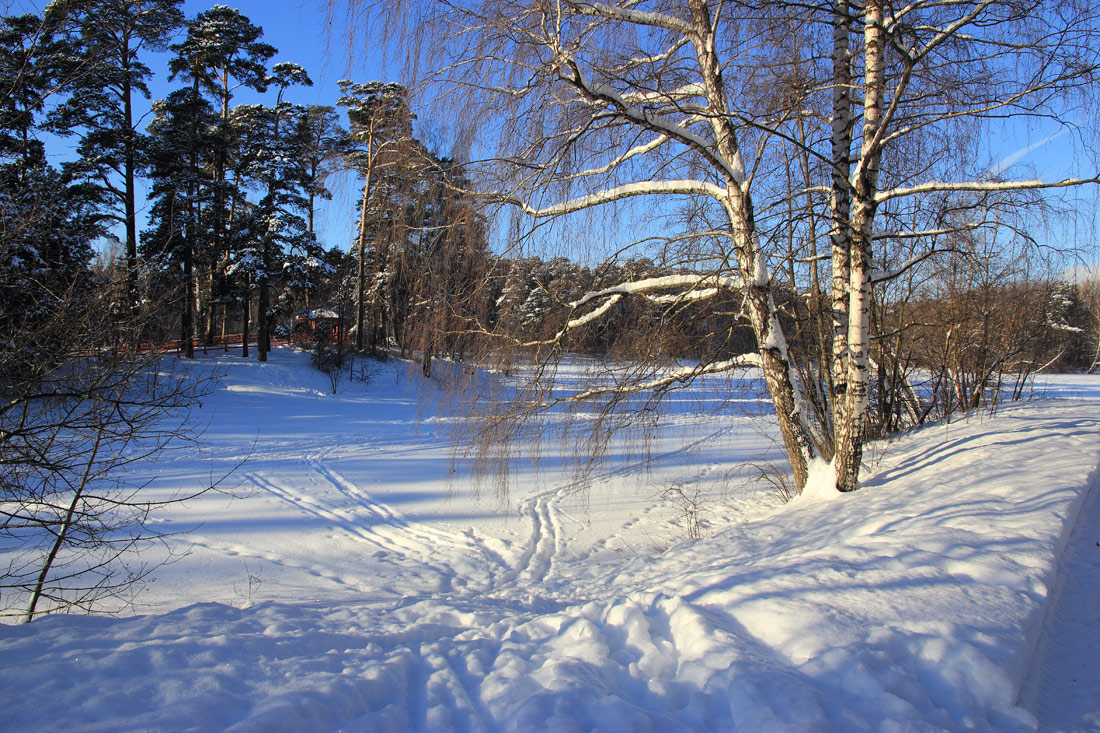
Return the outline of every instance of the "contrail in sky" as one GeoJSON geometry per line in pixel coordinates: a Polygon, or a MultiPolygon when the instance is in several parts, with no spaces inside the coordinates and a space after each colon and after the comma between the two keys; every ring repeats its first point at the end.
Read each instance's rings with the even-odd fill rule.
{"type": "Polygon", "coordinates": [[[989,170],[990,176],[996,176],[1027,155],[1039,148],[1068,133],[1071,129],[1064,125],[1059,131],[1012,153],[993,165],[989,170]]]}

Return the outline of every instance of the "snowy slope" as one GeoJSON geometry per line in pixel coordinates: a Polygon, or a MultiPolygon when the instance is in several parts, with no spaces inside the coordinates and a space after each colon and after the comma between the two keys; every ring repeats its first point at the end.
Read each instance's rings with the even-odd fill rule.
{"type": "Polygon", "coordinates": [[[630,446],[612,446],[621,460],[594,477],[588,497],[573,493],[558,467],[526,475],[503,506],[452,476],[445,441],[416,422],[418,385],[391,363],[367,387],[350,386],[335,398],[299,355],[281,349],[267,366],[218,358],[226,377],[210,406],[209,457],[172,456],[148,470],[162,492],[219,470],[252,451],[239,474],[241,498],[207,497],[164,518],[166,530],[193,529],[192,553],[162,570],[145,599],[147,615],[125,618],[46,617],[26,626],[0,626],[0,727],[9,730],[851,730],[1034,730],[1040,721],[1016,703],[1018,698],[1056,728],[1088,730],[1089,707],[1059,717],[1046,713],[1061,671],[1080,663],[1050,632],[1052,597],[1067,598],[1055,570],[1100,461],[1100,380],[1081,378],[1049,382],[1050,394],[1072,396],[1008,407],[995,416],[934,426],[871,452],[866,488],[853,495],[773,507],[767,493],[731,479],[738,461],[774,457],[764,429],[741,417],[719,422],[685,409],[666,418],[650,449],[662,461],[638,479],[630,446]],[[676,482],[703,488],[707,538],[682,543],[682,509],[659,491],[676,482]]]}

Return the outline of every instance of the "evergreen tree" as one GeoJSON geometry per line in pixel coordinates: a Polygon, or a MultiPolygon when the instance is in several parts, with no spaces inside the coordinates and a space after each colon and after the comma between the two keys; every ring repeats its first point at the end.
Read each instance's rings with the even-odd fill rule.
{"type": "Polygon", "coordinates": [[[356,347],[361,350],[366,345],[364,340],[367,291],[366,287],[367,275],[366,246],[368,223],[368,210],[371,199],[373,181],[379,168],[392,170],[402,161],[402,147],[407,147],[412,138],[411,127],[414,117],[408,107],[406,88],[394,83],[370,82],[363,84],[341,79],[339,83],[341,90],[339,105],[346,108],[350,125],[345,161],[347,165],[358,172],[364,181],[359,217],[359,230],[356,249],[359,261],[357,288],[356,347]]]}
{"type": "Polygon", "coordinates": [[[184,293],[181,305],[180,333],[181,347],[185,356],[193,358],[194,314],[197,292],[195,278],[196,253],[203,260],[212,238],[209,229],[213,182],[210,173],[210,151],[216,136],[217,117],[208,101],[189,88],[175,91],[165,100],[154,103],[155,116],[149,127],[151,142],[148,152],[149,175],[152,181],[150,216],[151,229],[146,233],[143,243],[146,257],[156,259],[177,274],[184,293]]]}
{"type": "Polygon", "coordinates": [[[0,150],[4,164],[15,163],[28,170],[45,163],[45,146],[37,136],[39,131],[47,128],[44,114],[48,97],[67,84],[72,69],[69,59],[73,50],[60,29],[64,19],[54,14],[45,18],[27,14],[3,17],[0,23],[0,150]]]}
{"type": "MultiPolygon", "coordinates": [[[[213,143],[212,176],[214,188],[210,214],[215,254],[208,278],[210,291],[225,291],[225,266],[230,262],[230,201],[238,194],[230,189],[226,177],[231,151],[230,105],[235,90],[243,86],[262,92],[266,91],[269,79],[265,63],[276,53],[275,48],[260,41],[262,30],[237,10],[219,4],[188,22],[186,39],[171,47],[176,55],[169,63],[173,78],[179,77],[190,84],[193,94],[211,94],[220,110],[219,121],[213,143]]],[[[207,342],[212,341],[215,328],[214,313],[208,312],[203,315],[207,342]]]]}
{"type": "MultiPolygon", "coordinates": [[[[51,10],[44,19],[30,14],[0,19],[0,327],[9,334],[34,328],[35,324],[49,318],[77,280],[86,276],[91,256],[91,243],[104,233],[97,210],[97,196],[67,169],[59,170],[48,163],[40,135],[51,130],[46,108],[48,98],[66,87],[71,79],[70,46],[62,28],[63,17],[51,10]]],[[[22,358],[34,360],[39,347],[30,345],[22,358]]],[[[6,361],[17,365],[19,359],[6,361]]]]}
{"type": "MultiPolygon", "coordinates": [[[[332,200],[332,193],[327,184],[328,178],[337,170],[344,151],[347,133],[339,124],[339,116],[333,107],[324,105],[307,105],[299,116],[293,134],[296,141],[298,176],[304,188],[306,225],[308,233],[316,239],[315,224],[318,200],[332,200]]],[[[304,296],[304,305],[309,310],[311,295],[321,286],[322,281],[333,276],[336,271],[323,255],[293,253],[289,260],[288,275],[292,275],[293,287],[304,296]]]]}
{"type": "Polygon", "coordinates": [[[255,227],[254,248],[248,257],[258,290],[258,358],[265,362],[270,348],[270,296],[276,275],[281,273],[286,254],[293,250],[314,254],[313,235],[302,215],[308,209],[308,195],[300,161],[307,139],[296,135],[306,114],[305,108],[284,101],[285,92],[291,86],[313,84],[303,68],[295,64],[279,63],[274,66],[268,84],[278,89],[274,106],[249,106],[234,118],[254,129],[249,136],[258,146],[251,156],[251,178],[265,193],[252,212],[255,227]]]}
{"type": "Polygon", "coordinates": [[[335,170],[337,162],[344,150],[348,132],[339,125],[339,117],[333,107],[324,105],[308,105],[300,117],[294,134],[301,140],[300,146],[301,154],[297,161],[301,169],[298,174],[304,184],[308,198],[307,211],[307,224],[309,231],[313,233],[317,199],[332,200],[332,193],[327,187],[327,179],[335,170]]]}
{"type": "Polygon", "coordinates": [[[144,52],[165,50],[172,35],[183,25],[182,0],[88,0],[76,6],[71,22],[79,37],[79,53],[76,59],[82,68],[68,101],[54,113],[58,126],[65,130],[81,130],[78,165],[104,197],[106,216],[123,226],[130,306],[134,308],[137,298],[137,271],[138,261],[136,179],[144,160],[147,141],[140,131],[134,110],[135,94],[150,98],[148,83],[153,71],[140,59],[144,52]]]}

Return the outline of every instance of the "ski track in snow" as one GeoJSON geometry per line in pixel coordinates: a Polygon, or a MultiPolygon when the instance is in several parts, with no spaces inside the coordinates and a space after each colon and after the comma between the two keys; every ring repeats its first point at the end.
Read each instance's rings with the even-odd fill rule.
{"type": "Polygon", "coordinates": [[[309,467],[328,481],[350,500],[354,504],[365,508],[378,516],[387,529],[394,531],[398,530],[414,542],[413,546],[424,554],[432,554],[441,546],[469,551],[470,547],[468,539],[455,533],[433,528],[425,524],[411,525],[401,514],[385,503],[377,500],[370,494],[323,462],[323,455],[308,459],[309,467]]]}
{"type": "MultiPolygon", "coordinates": [[[[568,556],[563,528],[564,520],[583,526],[584,523],[568,514],[559,505],[578,489],[574,482],[566,482],[548,490],[526,498],[519,505],[518,513],[530,522],[531,528],[523,550],[517,562],[492,589],[499,593],[518,586],[534,587],[545,584],[554,577],[556,566],[568,556]]],[[[722,427],[676,448],[613,468],[593,473],[587,482],[591,483],[629,474],[649,463],[659,463],[677,455],[687,453],[732,432],[732,427],[722,427]]],[[[581,562],[588,553],[573,556],[574,561],[581,562]]]]}
{"type": "Polygon", "coordinates": [[[439,591],[452,591],[455,581],[474,590],[483,583],[458,571],[455,567],[436,558],[458,555],[483,557],[486,576],[492,577],[492,566],[499,564],[499,559],[487,551],[484,544],[468,535],[435,529],[422,524],[412,525],[401,514],[323,463],[324,453],[305,458],[302,464],[346,500],[345,506],[339,507],[324,502],[302,490],[296,490],[256,473],[246,473],[245,477],[254,485],[288,503],[304,514],[315,517],[331,525],[333,530],[352,540],[369,544],[400,558],[414,561],[437,577],[439,591]]]}
{"type": "MultiPolygon", "coordinates": [[[[265,562],[286,568],[303,571],[306,575],[318,578],[358,594],[364,594],[364,602],[372,602],[370,595],[377,590],[367,583],[348,578],[343,574],[335,572],[328,565],[318,562],[306,562],[294,559],[285,554],[263,549],[259,549],[239,544],[221,542],[197,533],[188,536],[188,544],[193,548],[202,548],[210,551],[216,555],[253,559],[261,563],[265,562]]],[[[382,602],[392,603],[392,597],[373,598],[373,602],[382,602]]]]}

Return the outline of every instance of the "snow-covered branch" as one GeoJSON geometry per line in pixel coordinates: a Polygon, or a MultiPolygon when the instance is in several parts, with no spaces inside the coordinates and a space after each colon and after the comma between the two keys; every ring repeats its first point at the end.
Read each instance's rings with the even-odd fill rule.
{"type": "Polygon", "coordinates": [[[956,233],[962,231],[970,231],[979,228],[983,224],[979,222],[975,222],[970,224],[932,230],[902,231],[881,232],[873,235],[874,240],[912,239],[917,238],[934,237],[956,233]]]}
{"type": "Polygon", "coordinates": [[[680,33],[686,36],[693,36],[693,28],[684,21],[663,13],[640,11],[625,7],[608,5],[600,2],[582,2],[573,1],[565,3],[578,14],[594,16],[611,20],[616,20],[634,24],[660,28],[680,33]]]}
{"type": "Polygon", "coordinates": [[[651,152],[670,140],[667,135],[660,135],[648,143],[636,146],[619,156],[602,167],[589,169],[572,175],[568,178],[580,178],[607,173],[628,160],[637,156],[651,152]]]}
{"type": "Polygon", "coordinates": [[[880,192],[874,197],[877,202],[925,193],[957,191],[990,192],[1061,188],[1100,183],[1100,175],[1088,179],[1071,178],[1050,182],[1039,180],[995,182],[931,182],[911,187],[897,188],[880,192]]]}
{"type": "Polygon", "coordinates": [[[582,391],[561,401],[579,401],[608,394],[629,394],[664,388],[676,383],[684,384],[700,376],[727,372],[738,368],[761,367],[763,362],[759,353],[751,353],[727,360],[691,367],[684,367],[672,370],[660,378],[634,384],[616,384],[605,387],[594,388],[582,391]]]}
{"type": "Polygon", "coordinates": [[[624,99],[632,103],[674,102],[695,97],[704,96],[705,90],[702,84],[695,82],[690,82],[674,90],[666,91],[643,91],[629,92],[622,95],[624,99]]]}
{"type": "Polygon", "coordinates": [[[691,289],[706,286],[712,290],[720,288],[732,290],[742,286],[740,278],[725,276],[682,274],[649,278],[620,284],[604,289],[587,293],[579,299],[569,304],[571,309],[575,309],[600,298],[615,295],[642,294],[675,288],[691,289]]]}
{"type": "Polygon", "coordinates": [[[725,190],[713,184],[692,180],[675,180],[673,181],[646,181],[626,184],[542,208],[534,208],[516,196],[506,196],[505,200],[520,207],[527,214],[536,218],[543,218],[570,213],[631,197],[647,195],[705,195],[721,200],[726,194],[725,190]]]}
{"type": "Polygon", "coordinates": [[[695,275],[682,274],[649,278],[620,284],[596,291],[590,291],[577,300],[567,304],[572,312],[590,303],[606,298],[598,307],[583,316],[572,318],[548,341],[527,342],[521,346],[529,347],[560,342],[568,332],[604,317],[625,295],[640,295],[657,304],[670,304],[675,302],[701,300],[717,296],[721,290],[733,290],[740,286],[741,279],[729,276],[695,275]],[[655,296],[648,294],[671,289],[680,289],[677,293],[655,296]]]}

